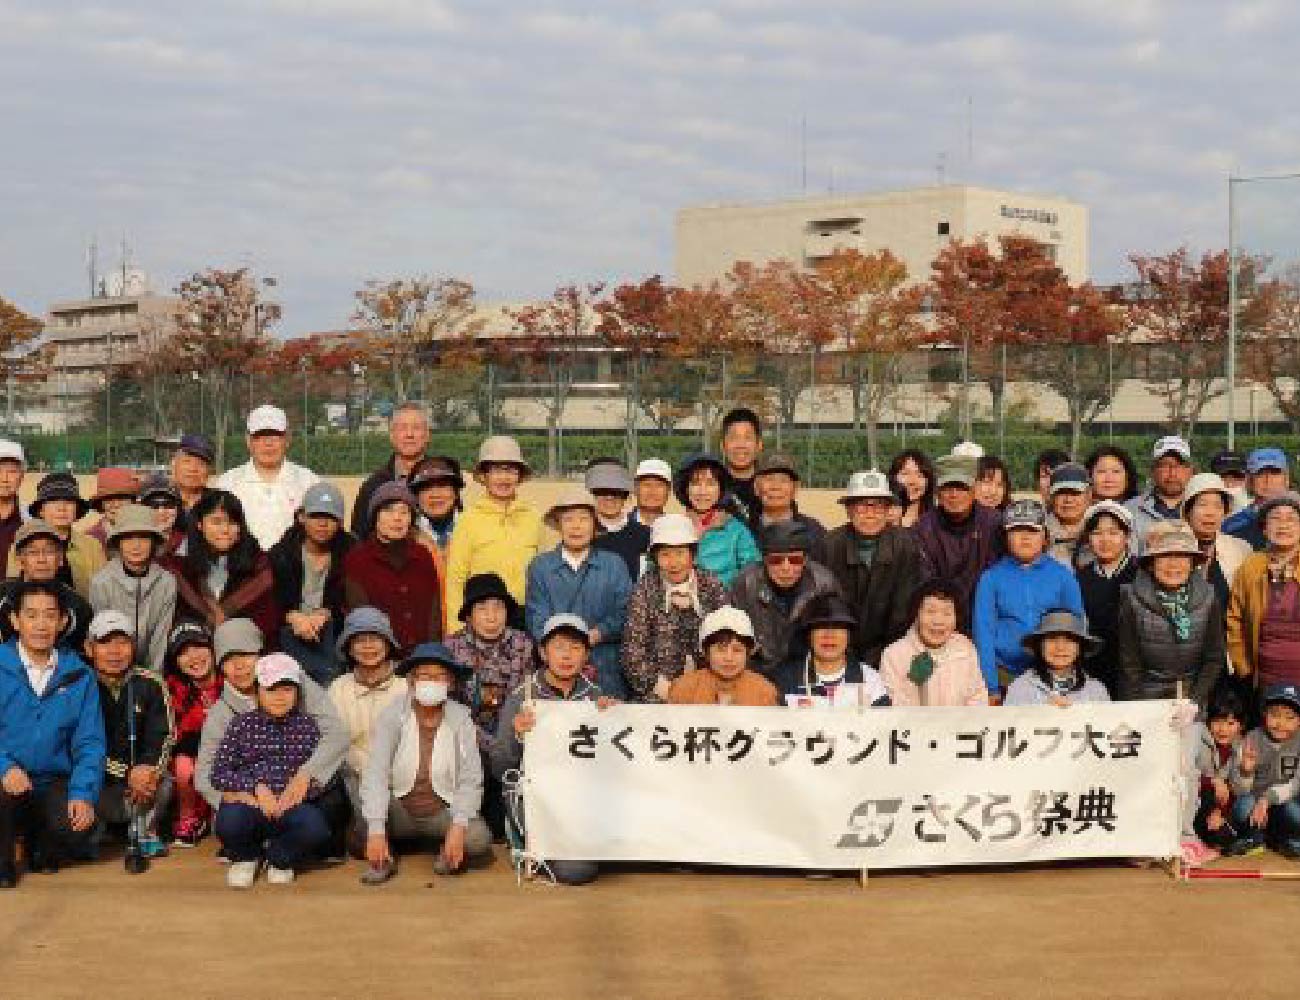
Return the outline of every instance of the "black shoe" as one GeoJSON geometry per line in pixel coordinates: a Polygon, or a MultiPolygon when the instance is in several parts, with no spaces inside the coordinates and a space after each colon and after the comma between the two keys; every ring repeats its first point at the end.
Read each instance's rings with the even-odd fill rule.
{"type": "Polygon", "coordinates": [[[59,861],[53,853],[43,848],[30,848],[28,858],[27,867],[28,873],[41,873],[56,874],[59,870],[59,861]]]}
{"type": "Polygon", "coordinates": [[[13,863],[0,865],[0,889],[11,889],[15,887],[17,883],[16,869],[13,863]]]}

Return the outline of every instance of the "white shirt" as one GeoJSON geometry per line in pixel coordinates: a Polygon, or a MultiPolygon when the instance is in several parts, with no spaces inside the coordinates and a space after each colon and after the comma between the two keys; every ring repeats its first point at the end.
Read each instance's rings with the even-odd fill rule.
{"type": "Polygon", "coordinates": [[[561,556],[565,563],[576,573],[580,572],[590,553],[589,549],[580,555],[575,555],[566,548],[561,545],[560,552],[561,556]]]}
{"type": "Polygon", "coordinates": [[[310,470],[289,461],[284,462],[273,478],[265,478],[251,461],[226,471],[216,482],[217,488],[229,491],[239,498],[243,506],[250,531],[265,551],[278,541],[293,523],[305,492],[320,479],[310,470]]]}
{"type": "Polygon", "coordinates": [[[57,649],[51,651],[50,657],[47,665],[43,667],[36,665],[29,655],[22,643],[16,643],[19,657],[25,669],[32,688],[38,697],[43,695],[58,665],[58,656],[57,649]]]}

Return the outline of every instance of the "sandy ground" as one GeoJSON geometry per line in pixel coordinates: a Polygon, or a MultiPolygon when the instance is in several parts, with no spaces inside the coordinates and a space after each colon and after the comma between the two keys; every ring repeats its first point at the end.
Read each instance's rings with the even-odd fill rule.
{"type": "MultiPolygon", "coordinates": [[[[875,876],[865,891],[847,876],[823,883],[785,874],[711,870],[694,874],[621,869],[582,889],[516,884],[500,847],[493,867],[455,879],[432,879],[428,857],[407,857],[395,881],[374,889],[358,884],[359,864],[305,873],[293,887],[258,886],[244,893],[227,890],[208,845],[158,862],[144,875],[128,876],[115,859],[27,879],[0,898],[0,994],[7,998],[306,997],[662,998],[837,997],[1278,997],[1295,995],[1295,922],[1300,916],[1300,884],[1292,882],[1174,883],[1163,871],[1093,865],[875,876]]],[[[1300,870],[1270,856],[1261,860],[1268,868],[1300,870]]]]}

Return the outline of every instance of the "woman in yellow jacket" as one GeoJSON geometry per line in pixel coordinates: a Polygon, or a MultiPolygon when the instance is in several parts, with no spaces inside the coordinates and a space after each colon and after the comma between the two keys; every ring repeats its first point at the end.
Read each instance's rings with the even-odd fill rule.
{"type": "Polygon", "coordinates": [[[1253,678],[1260,689],[1275,683],[1296,683],[1300,678],[1300,494],[1286,493],[1262,505],[1259,517],[1267,544],[1265,551],[1254,553],[1243,562],[1233,581],[1226,618],[1227,647],[1234,674],[1253,678]]]}
{"type": "Polygon", "coordinates": [[[481,446],[474,476],[485,488],[485,494],[466,509],[457,520],[447,552],[446,618],[449,623],[458,622],[465,583],[472,576],[484,573],[498,573],[519,606],[524,604],[527,567],[542,545],[543,527],[540,511],[517,497],[518,486],[531,472],[517,441],[509,436],[494,436],[485,440],[481,446]]]}

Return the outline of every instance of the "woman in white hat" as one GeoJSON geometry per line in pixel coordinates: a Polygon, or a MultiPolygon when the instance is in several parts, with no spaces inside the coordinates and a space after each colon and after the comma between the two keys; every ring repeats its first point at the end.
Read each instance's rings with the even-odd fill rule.
{"type": "Polygon", "coordinates": [[[637,583],[630,598],[622,651],[623,670],[631,695],[639,701],[664,702],[671,682],[694,665],[700,626],[704,617],[727,603],[727,592],[715,575],[695,566],[694,558],[699,536],[692,519],[680,514],[662,514],[652,524],[649,552],[650,565],[637,583]]]}
{"type": "Polygon", "coordinates": [[[1232,584],[1238,570],[1253,551],[1248,542],[1225,533],[1222,529],[1224,521],[1233,508],[1233,496],[1218,474],[1210,472],[1195,475],[1188,481],[1181,509],[1181,516],[1191,528],[1206,558],[1201,567],[1201,571],[1213,586],[1221,608],[1226,609],[1232,584]]]}
{"type": "Polygon", "coordinates": [[[535,507],[518,497],[519,485],[532,473],[517,441],[509,436],[492,436],[482,443],[473,476],[484,487],[484,494],[467,508],[457,520],[448,548],[445,596],[447,622],[458,621],[466,582],[472,576],[485,573],[496,573],[504,580],[512,596],[521,607],[524,602],[527,567],[542,545],[542,516],[535,507]]]}

